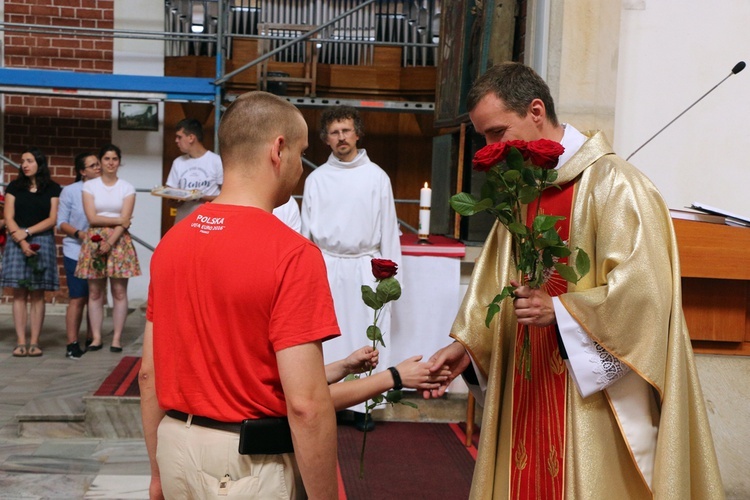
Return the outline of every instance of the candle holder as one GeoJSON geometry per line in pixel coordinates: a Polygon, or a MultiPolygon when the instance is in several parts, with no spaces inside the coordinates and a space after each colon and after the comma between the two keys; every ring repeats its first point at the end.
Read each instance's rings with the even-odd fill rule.
{"type": "Polygon", "coordinates": [[[429,245],[433,244],[429,239],[429,235],[418,235],[418,237],[417,244],[422,245],[429,245]]]}

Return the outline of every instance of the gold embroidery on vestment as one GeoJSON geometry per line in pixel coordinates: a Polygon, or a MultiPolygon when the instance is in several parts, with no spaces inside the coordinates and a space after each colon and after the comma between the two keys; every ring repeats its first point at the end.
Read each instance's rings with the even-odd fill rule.
{"type": "Polygon", "coordinates": [[[524,443],[521,441],[519,441],[515,454],[515,460],[517,469],[522,470],[527,466],[528,461],[528,457],[526,452],[524,443]]]}
{"type": "Polygon", "coordinates": [[[549,472],[552,477],[556,477],[558,475],[560,466],[558,458],[557,451],[553,445],[550,450],[550,454],[549,454],[547,467],[549,472]]]}

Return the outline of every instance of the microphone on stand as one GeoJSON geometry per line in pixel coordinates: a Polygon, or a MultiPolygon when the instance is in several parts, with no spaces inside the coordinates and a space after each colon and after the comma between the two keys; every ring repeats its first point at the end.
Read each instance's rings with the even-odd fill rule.
{"type": "Polygon", "coordinates": [[[732,68],[731,73],[724,78],[713,87],[667,124],[644,143],[629,155],[626,159],[627,162],[631,157],[645,146],[668,127],[704,98],[731,76],[740,72],[745,68],[746,64],[744,61],[740,61],[732,68]]]}

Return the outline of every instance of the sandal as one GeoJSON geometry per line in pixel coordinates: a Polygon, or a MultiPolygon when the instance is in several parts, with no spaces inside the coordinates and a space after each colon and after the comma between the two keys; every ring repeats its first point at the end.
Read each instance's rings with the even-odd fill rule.
{"type": "Polygon", "coordinates": [[[43,351],[41,350],[37,344],[30,344],[28,352],[28,356],[31,357],[38,357],[43,355],[43,351]]]}
{"type": "Polygon", "coordinates": [[[16,346],[12,352],[13,357],[26,357],[28,354],[27,350],[25,345],[20,344],[16,346]]]}

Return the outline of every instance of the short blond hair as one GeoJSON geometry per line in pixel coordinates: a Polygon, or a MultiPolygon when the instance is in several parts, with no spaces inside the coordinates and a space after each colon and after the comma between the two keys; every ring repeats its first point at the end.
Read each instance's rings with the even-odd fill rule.
{"type": "Polygon", "coordinates": [[[226,110],[221,120],[218,134],[220,151],[224,168],[232,168],[234,164],[252,164],[254,159],[263,152],[263,147],[279,136],[284,136],[287,142],[292,143],[303,139],[306,130],[300,125],[301,112],[293,105],[284,99],[270,93],[259,91],[252,91],[239,96],[226,110]]]}

